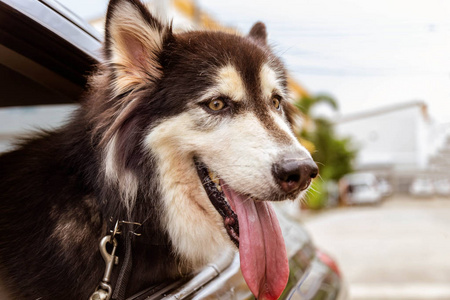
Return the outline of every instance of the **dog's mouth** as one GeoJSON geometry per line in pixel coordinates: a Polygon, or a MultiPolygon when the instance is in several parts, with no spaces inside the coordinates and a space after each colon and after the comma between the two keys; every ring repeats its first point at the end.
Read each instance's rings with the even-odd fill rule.
{"type": "Polygon", "coordinates": [[[229,186],[204,164],[196,160],[195,165],[204,188],[211,202],[223,219],[224,226],[231,240],[239,249],[242,273],[250,289],[258,299],[276,299],[280,296],[286,285],[289,274],[289,270],[287,254],[279,223],[271,204],[267,201],[256,200],[247,195],[243,195],[235,191],[229,186]]]}
{"type": "Polygon", "coordinates": [[[196,163],[197,171],[201,180],[203,186],[212,204],[222,217],[224,222],[224,226],[232,242],[239,248],[239,223],[238,218],[236,214],[231,206],[227,200],[221,185],[220,180],[216,173],[211,171],[202,163],[197,161],[196,163]]]}

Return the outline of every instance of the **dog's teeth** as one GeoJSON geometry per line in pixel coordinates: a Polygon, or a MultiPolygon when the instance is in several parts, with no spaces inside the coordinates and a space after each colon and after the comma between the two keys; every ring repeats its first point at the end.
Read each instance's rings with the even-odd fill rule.
{"type": "Polygon", "coordinates": [[[210,179],[212,180],[210,181],[213,181],[216,185],[219,184],[219,178],[218,178],[216,173],[213,171],[208,171],[210,179]]]}
{"type": "Polygon", "coordinates": [[[214,171],[208,170],[209,176],[211,180],[215,185],[217,189],[221,192],[222,192],[222,189],[220,185],[220,181],[217,175],[214,171]]]}

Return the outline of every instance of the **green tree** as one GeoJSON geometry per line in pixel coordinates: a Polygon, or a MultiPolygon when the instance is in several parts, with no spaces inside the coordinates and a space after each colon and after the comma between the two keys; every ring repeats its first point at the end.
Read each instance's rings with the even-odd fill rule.
{"type": "Polygon", "coordinates": [[[347,138],[338,138],[334,130],[334,124],[330,121],[324,118],[316,118],[311,115],[312,109],[320,103],[326,103],[335,110],[339,110],[337,102],[333,97],[323,94],[317,94],[319,95],[303,97],[294,104],[304,114],[305,123],[300,133],[300,139],[310,141],[314,146],[314,150],[312,156],[319,166],[320,172],[320,177],[316,179],[306,200],[308,205],[312,208],[320,208],[326,205],[328,197],[327,190],[327,184],[330,180],[336,182],[346,174],[352,172],[352,162],[356,154],[356,150],[352,147],[351,140],[347,138]]]}
{"type": "Polygon", "coordinates": [[[301,98],[295,103],[296,107],[306,116],[310,118],[311,118],[311,110],[316,106],[321,103],[324,103],[330,105],[333,109],[338,110],[338,106],[337,102],[334,98],[329,95],[325,94],[318,94],[314,96],[309,95],[301,98]]]}

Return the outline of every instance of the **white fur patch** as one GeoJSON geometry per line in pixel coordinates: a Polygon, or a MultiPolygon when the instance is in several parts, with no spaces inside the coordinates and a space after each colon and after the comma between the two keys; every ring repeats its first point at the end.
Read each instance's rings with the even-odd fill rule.
{"type": "Polygon", "coordinates": [[[265,64],[263,64],[262,68],[261,66],[260,77],[261,83],[262,95],[267,97],[271,95],[274,91],[281,95],[284,99],[287,95],[284,95],[281,83],[277,74],[269,65],[265,64]]]}
{"type": "Polygon", "coordinates": [[[136,177],[130,171],[124,170],[118,170],[116,152],[116,135],[114,135],[108,143],[105,149],[104,160],[105,170],[105,174],[107,182],[114,185],[118,185],[121,194],[121,198],[127,210],[130,214],[134,206],[136,201],[138,186],[138,181],[136,177]]]}
{"type": "Polygon", "coordinates": [[[213,260],[220,251],[227,247],[229,238],[224,228],[222,219],[210,202],[202,185],[194,166],[192,147],[186,140],[194,140],[200,135],[193,133],[191,127],[192,121],[187,113],[164,122],[152,130],[145,142],[156,156],[161,190],[164,207],[164,223],[177,253],[185,260],[186,264],[190,263],[187,267],[197,268],[213,260]],[[181,132],[179,128],[185,128],[181,132]]]}
{"type": "Polygon", "coordinates": [[[246,97],[246,91],[244,83],[241,76],[234,66],[230,65],[221,68],[218,73],[217,78],[217,89],[220,94],[226,95],[230,97],[235,101],[243,101],[246,97]]]}
{"type": "Polygon", "coordinates": [[[105,150],[105,174],[107,178],[108,179],[112,180],[116,180],[118,177],[118,173],[115,160],[116,160],[116,153],[115,149],[116,143],[116,136],[114,135],[108,143],[105,150]]]}

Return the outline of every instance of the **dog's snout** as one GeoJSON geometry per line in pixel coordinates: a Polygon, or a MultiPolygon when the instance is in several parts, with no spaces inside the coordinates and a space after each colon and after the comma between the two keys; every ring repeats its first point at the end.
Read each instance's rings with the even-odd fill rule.
{"type": "Polygon", "coordinates": [[[311,159],[297,156],[293,155],[286,155],[276,163],[273,167],[273,174],[276,180],[283,190],[284,192],[289,193],[293,192],[299,189],[303,190],[307,188],[312,179],[316,177],[319,171],[317,166],[315,162],[311,159]]]}

